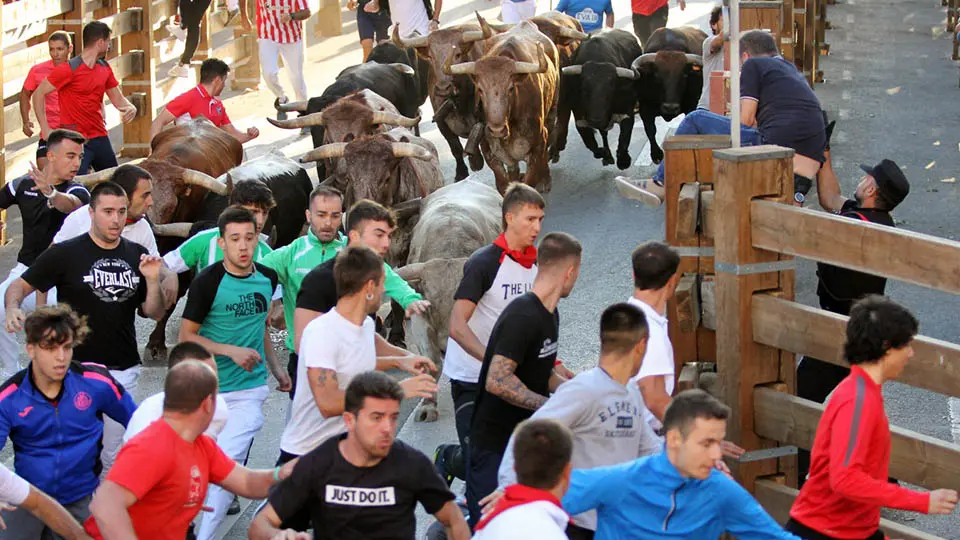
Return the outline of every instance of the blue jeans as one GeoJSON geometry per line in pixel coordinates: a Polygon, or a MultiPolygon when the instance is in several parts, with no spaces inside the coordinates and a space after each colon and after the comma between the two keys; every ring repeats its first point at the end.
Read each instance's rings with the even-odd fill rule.
{"type": "Polygon", "coordinates": [[[118,163],[108,135],[89,139],[84,146],[84,152],[80,167],[77,174],[82,175],[87,174],[91,165],[98,171],[117,166],[118,163]]]}
{"type": "Polygon", "coordinates": [[[467,452],[466,485],[466,499],[468,510],[468,522],[472,531],[481,517],[481,508],[478,502],[497,489],[498,485],[498,470],[503,457],[503,453],[478,448],[470,443],[467,452]]]}
{"type": "MultiPolygon", "coordinates": [[[[702,109],[697,109],[687,114],[676,129],[675,135],[729,135],[731,131],[731,122],[730,118],[702,109]]],[[[762,137],[757,129],[741,125],[741,146],[752,146],[762,144],[762,137]]],[[[663,183],[665,162],[663,160],[659,165],[653,179],[659,183],[663,183]]]]}

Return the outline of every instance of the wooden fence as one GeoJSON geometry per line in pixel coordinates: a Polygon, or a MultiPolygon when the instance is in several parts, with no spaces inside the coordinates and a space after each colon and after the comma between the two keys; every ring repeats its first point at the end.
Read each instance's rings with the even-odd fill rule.
{"type": "MultiPolygon", "coordinates": [[[[721,397],[734,410],[727,437],[749,450],[791,445],[810,450],[823,405],[795,396],[795,360],[798,353],[843,366],[842,349],[847,317],[794,302],[794,256],[887,277],[955,294],[960,293],[960,272],[954,262],[960,255],[960,243],[913,232],[877,225],[793,206],[792,150],[770,146],[730,149],[727,137],[686,136],[665,140],[667,187],[667,241],[681,251],[683,279],[667,311],[678,364],[694,361],[681,369],[684,385],[696,385],[698,368],[715,361],[721,397]]],[[[960,489],[960,446],[893,425],[890,474],[906,482],[928,488],[960,489]]],[[[960,397],[960,345],[919,335],[914,344],[915,354],[898,381],[953,397],[960,397]]],[[[782,523],[796,495],[796,465],[793,456],[741,464],[734,471],[738,479],[782,523]]],[[[935,536],[884,520],[880,527],[894,538],[931,539],[935,536]]]]}

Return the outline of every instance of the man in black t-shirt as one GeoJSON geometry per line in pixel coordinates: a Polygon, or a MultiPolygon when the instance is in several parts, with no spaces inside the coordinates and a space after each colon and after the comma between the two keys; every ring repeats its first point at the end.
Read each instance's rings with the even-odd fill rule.
{"type": "Polygon", "coordinates": [[[552,232],[543,237],[537,252],[538,271],[531,291],[519,296],[506,306],[494,326],[486,348],[479,379],[480,387],[471,424],[466,472],[466,496],[471,527],[481,518],[479,501],[497,489],[498,469],[510,437],[517,425],[545,403],[549,395],[565,380],[555,372],[558,347],[559,321],[558,302],[570,294],[578,278],[582,251],[581,244],[573,236],[560,232],[552,232]]]}
{"type": "MultiPolygon", "coordinates": [[[[162,258],[148,255],[145,248],[120,237],[125,221],[128,202],[126,194],[120,186],[106,181],[93,189],[90,202],[91,228],[89,233],[51,247],[41,254],[30,268],[8,288],[5,294],[6,332],[16,332],[22,328],[24,316],[21,306],[23,299],[35,290],[46,291],[57,287],[59,301],[67,304],[80,315],[86,317],[92,336],[74,349],[74,358],[78,361],[106,365],[113,377],[129,391],[134,393],[139,375],[140,361],[134,324],[136,311],[140,308],[144,316],[157,320],[163,317],[168,306],[162,291],[160,275],[162,258]]],[[[113,422],[105,424],[103,453],[104,471],[108,469],[122,440],[123,427],[113,422]]]]}
{"type": "MultiPolygon", "coordinates": [[[[16,204],[19,208],[22,224],[22,246],[18,254],[17,262],[0,288],[0,295],[33,264],[36,258],[49,246],[68,213],[89,202],[89,194],[86,188],[74,179],[80,164],[85,138],[74,131],[58,129],[51,132],[46,152],[49,164],[42,172],[33,167],[30,174],[12,180],[0,190],[0,208],[6,209],[16,204]]],[[[0,378],[5,380],[20,370],[19,359],[19,346],[13,333],[0,332],[0,378]]],[[[35,293],[25,298],[21,308],[26,311],[33,310],[37,303],[35,293]]],[[[52,291],[47,301],[56,304],[56,293],[52,291]]],[[[45,303],[42,297],[39,303],[45,303]]]]}
{"type": "MultiPolygon", "coordinates": [[[[897,164],[886,158],[873,167],[861,165],[865,175],[858,184],[852,200],[842,196],[837,177],[833,169],[829,149],[825,153],[826,160],[817,177],[819,202],[824,209],[847,218],[894,227],[895,223],[890,213],[909,193],[909,182],[897,164]]],[[[854,302],[870,294],[883,295],[886,282],[885,278],[822,263],[818,263],[818,281],[817,292],[821,309],[847,316],[854,302]]],[[[797,390],[800,397],[821,403],[850,372],[848,367],[840,366],[809,357],[803,357],[798,365],[797,376],[797,390]]],[[[798,456],[799,476],[802,484],[809,467],[809,452],[801,450],[798,456]]]]}
{"type": "Polygon", "coordinates": [[[249,537],[254,540],[268,540],[285,533],[287,538],[299,538],[293,530],[279,531],[280,524],[303,510],[310,512],[315,537],[319,539],[354,540],[413,539],[416,533],[415,507],[418,502],[443,524],[449,539],[468,540],[471,535],[462,514],[453,501],[454,496],[423,453],[394,438],[404,392],[399,384],[386,374],[367,371],[354,377],[346,389],[344,417],[347,433],[331,439],[299,459],[290,478],[278,485],[250,526],[249,537]]]}

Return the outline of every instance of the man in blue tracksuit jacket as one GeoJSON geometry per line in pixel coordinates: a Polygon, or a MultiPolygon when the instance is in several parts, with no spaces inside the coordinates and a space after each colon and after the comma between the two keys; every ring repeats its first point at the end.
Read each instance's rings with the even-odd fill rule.
{"type": "Polygon", "coordinates": [[[720,444],[725,438],[729,408],[701,390],[689,390],[676,395],[664,414],[665,448],[663,452],[615,466],[573,471],[569,490],[561,503],[571,516],[596,508],[599,521],[594,540],[635,539],[696,539],[717,538],[726,531],[742,540],[763,539],[800,539],[782,529],[744,488],[714,467],[722,455],[720,444]]]}
{"type": "MultiPolygon", "coordinates": [[[[27,367],[0,385],[0,446],[9,436],[15,447],[15,473],[58,501],[81,523],[88,517],[90,497],[98,486],[101,466],[99,457],[104,414],[125,426],[136,407],[131,395],[112,378],[107,368],[101,365],[72,362],[73,349],[89,332],[76,313],[64,304],[40,308],[28,316],[23,326],[27,339],[26,351],[32,362],[27,367]]],[[[29,512],[3,512],[1,517],[8,524],[3,538],[34,539],[43,537],[45,525],[29,512]]]]}

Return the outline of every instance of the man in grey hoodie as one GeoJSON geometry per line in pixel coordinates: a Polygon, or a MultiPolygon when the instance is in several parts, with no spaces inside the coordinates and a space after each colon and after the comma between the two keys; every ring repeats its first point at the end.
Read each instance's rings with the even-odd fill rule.
{"type": "MultiPolygon", "coordinates": [[[[638,308],[628,303],[618,303],[607,308],[602,315],[600,325],[601,354],[598,366],[580,374],[562,385],[530,419],[547,418],[556,420],[570,428],[574,436],[572,464],[574,469],[591,468],[618,464],[661,451],[661,442],[644,418],[645,407],[638,386],[628,382],[638,373],[647,348],[648,330],[645,314],[638,308]]],[[[592,539],[597,523],[595,510],[574,516],[567,532],[569,539],[592,539]]],[[[512,449],[515,437],[511,438],[498,471],[498,483],[501,490],[516,482],[512,449]]]]}

